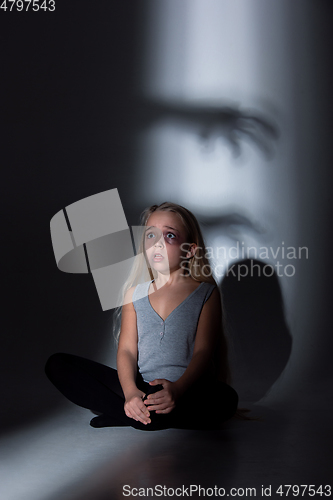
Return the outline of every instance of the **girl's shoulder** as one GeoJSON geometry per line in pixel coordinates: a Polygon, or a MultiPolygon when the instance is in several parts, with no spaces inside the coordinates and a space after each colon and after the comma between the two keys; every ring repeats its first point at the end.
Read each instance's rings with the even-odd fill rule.
{"type": "Polygon", "coordinates": [[[212,290],[219,287],[217,285],[215,282],[202,281],[200,282],[199,283],[199,287],[201,284],[201,288],[207,289],[208,290],[212,290]]]}
{"type": "Polygon", "coordinates": [[[211,289],[218,288],[216,283],[214,282],[210,282],[202,281],[201,284],[205,283],[204,284],[204,285],[207,289],[211,289]]]}
{"type": "Polygon", "coordinates": [[[133,302],[137,300],[141,299],[147,296],[148,294],[149,287],[152,282],[153,281],[149,281],[135,285],[128,290],[128,296],[131,300],[133,302]]]}
{"type": "Polygon", "coordinates": [[[201,288],[203,289],[204,301],[205,302],[209,299],[211,295],[212,295],[214,291],[215,293],[213,294],[219,296],[220,295],[218,287],[216,284],[217,283],[205,282],[201,282],[201,288]]]}
{"type": "Polygon", "coordinates": [[[128,304],[132,302],[133,302],[133,295],[136,287],[134,286],[133,286],[127,290],[124,296],[123,306],[124,305],[128,304]]]}

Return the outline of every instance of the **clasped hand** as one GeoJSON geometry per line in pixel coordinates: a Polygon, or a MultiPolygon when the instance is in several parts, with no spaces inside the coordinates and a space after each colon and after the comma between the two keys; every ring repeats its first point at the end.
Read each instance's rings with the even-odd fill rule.
{"type": "Polygon", "coordinates": [[[166,414],[171,412],[175,408],[178,397],[178,392],[174,382],[171,382],[165,379],[155,379],[149,383],[151,386],[162,385],[163,389],[153,394],[149,394],[144,402],[143,399],[146,394],[138,389],[127,397],[124,406],[125,414],[129,417],[146,425],[151,423],[150,415],[150,411],[154,411],[158,414],[166,414]]]}
{"type": "Polygon", "coordinates": [[[156,379],[148,383],[152,386],[159,385],[159,384],[163,386],[163,389],[155,393],[148,395],[144,402],[150,411],[154,410],[158,414],[166,414],[171,412],[175,408],[178,397],[178,392],[175,383],[165,379],[156,379]]]}
{"type": "Polygon", "coordinates": [[[125,413],[128,417],[140,422],[146,425],[151,423],[150,417],[150,413],[142,400],[145,395],[146,394],[138,389],[132,393],[133,394],[128,395],[125,401],[124,408],[125,413]]]}

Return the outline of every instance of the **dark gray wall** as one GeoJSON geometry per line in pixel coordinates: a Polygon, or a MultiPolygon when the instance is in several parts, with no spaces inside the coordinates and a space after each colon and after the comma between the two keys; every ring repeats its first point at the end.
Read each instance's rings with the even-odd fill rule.
{"type": "Polygon", "coordinates": [[[61,400],[43,373],[45,361],[54,351],[65,351],[100,359],[110,347],[110,312],[103,313],[91,277],[61,273],[56,267],[50,236],[49,222],[52,216],[67,205],[95,193],[118,187],[128,221],[134,225],[137,221],[131,219],[131,201],[133,156],[127,104],[131,97],[136,75],[137,3],[129,7],[123,2],[81,1],[56,2],[56,12],[0,12],[1,59],[0,97],[1,103],[2,235],[1,255],[2,297],[1,359],[0,363],[2,390],[1,419],[4,425],[24,424],[52,409],[61,400]]]}

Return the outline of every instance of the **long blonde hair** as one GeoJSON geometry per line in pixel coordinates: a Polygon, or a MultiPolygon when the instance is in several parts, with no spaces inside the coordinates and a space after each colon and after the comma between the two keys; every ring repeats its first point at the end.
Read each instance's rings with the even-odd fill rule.
{"type": "MultiPolygon", "coordinates": [[[[148,220],[152,213],[160,211],[167,212],[172,212],[178,214],[183,224],[187,234],[187,241],[197,245],[196,251],[194,255],[186,261],[185,266],[189,275],[196,281],[217,284],[213,276],[211,267],[209,261],[206,256],[206,247],[198,221],[191,211],[180,205],[170,202],[165,202],[160,205],[153,205],[145,209],[142,213],[140,219],[140,223],[141,227],[146,226],[148,220]]],[[[126,292],[132,287],[144,282],[153,280],[157,278],[156,271],[150,267],[145,253],[144,238],[144,231],[142,231],[143,237],[140,237],[139,250],[128,278],[124,284],[121,291],[121,303],[123,303],[126,292]]],[[[228,359],[228,345],[225,333],[225,317],[222,298],[222,312],[221,331],[218,340],[218,348],[214,360],[217,377],[224,382],[230,382],[230,369],[228,359]]],[[[121,321],[121,317],[122,305],[115,309],[113,317],[113,332],[117,341],[119,340],[121,321]]]]}

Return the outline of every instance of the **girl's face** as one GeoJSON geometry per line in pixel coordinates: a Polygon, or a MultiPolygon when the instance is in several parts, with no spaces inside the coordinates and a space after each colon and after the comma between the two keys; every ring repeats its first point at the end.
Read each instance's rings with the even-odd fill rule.
{"type": "MultiPolygon", "coordinates": [[[[186,230],[178,214],[171,212],[156,211],[152,214],[147,221],[147,225],[144,236],[146,254],[150,265],[155,270],[164,274],[175,271],[180,268],[182,262],[189,254],[181,248],[182,243],[187,243],[187,237],[186,230]]],[[[184,245],[187,251],[189,246],[184,245]]]]}

